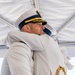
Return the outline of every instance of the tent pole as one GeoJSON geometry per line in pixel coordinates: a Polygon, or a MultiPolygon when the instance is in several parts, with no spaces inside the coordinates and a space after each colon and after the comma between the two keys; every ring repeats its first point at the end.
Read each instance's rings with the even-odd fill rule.
{"type": "Polygon", "coordinates": [[[15,29],[16,29],[16,27],[4,19],[0,17],[0,21],[5,24],[7,24],[10,28],[15,29]]]}
{"type": "Polygon", "coordinates": [[[40,11],[39,4],[38,0],[32,0],[32,3],[34,7],[35,8],[39,11],[40,11]]]}
{"type": "Polygon", "coordinates": [[[63,25],[62,26],[62,27],[58,30],[56,35],[52,37],[55,38],[67,27],[75,20],[75,14],[63,25]]]}

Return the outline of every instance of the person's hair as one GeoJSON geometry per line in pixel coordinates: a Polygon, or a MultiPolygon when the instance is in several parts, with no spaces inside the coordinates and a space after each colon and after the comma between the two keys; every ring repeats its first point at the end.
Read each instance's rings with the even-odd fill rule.
{"type": "MultiPolygon", "coordinates": [[[[32,29],[32,23],[27,23],[29,24],[24,24],[27,25],[32,29]]],[[[24,31],[22,26],[21,31],[24,31]]]]}

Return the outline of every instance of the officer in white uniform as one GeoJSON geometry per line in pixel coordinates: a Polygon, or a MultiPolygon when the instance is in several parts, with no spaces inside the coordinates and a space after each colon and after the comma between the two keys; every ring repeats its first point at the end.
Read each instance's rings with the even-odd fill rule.
{"type": "MultiPolygon", "coordinates": [[[[37,34],[35,30],[35,32],[33,35],[33,32],[28,31],[28,33],[24,32],[17,31],[9,32],[7,39],[8,43],[9,44],[11,45],[10,50],[8,52],[7,57],[6,55],[7,62],[9,66],[11,74],[12,75],[26,75],[24,74],[28,75],[32,75],[31,69],[30,66],[31,64],[29,63],[31,59],[31,50],[34,51],[35,51],[34,54],[34,66],[33,64],[34,68],[34,73],[32,74],[37,75],[66,75],[66,69],[63,56],[61,52],[57,43],[57,42],[54,41],[49,35],[45,34],[44,33],[42,30],[44,30],[45,29],[43,25],[44,25],[48,22],[43,21],[41,17],[38,12],[34,9],[30,10],[25,13],[17,20],[16,24],[19,28],[20,30],[24,31],[23,27],[27,25],[25,24],[34,24],[33,28],[34,27],[35,27],[37,23],[40,26],[41,25],[42,25],[41,27],[42,29],[40,33],[39,35],[35,35],[37,34]],[[36,22],[40,22],[38,23],[36,22]],[[35,16],[36,15],[38,16],[35,16]]],[[[29,26],[29,25],[28,26],[27,28],[30,29],[28,28],[29,26]]]]}

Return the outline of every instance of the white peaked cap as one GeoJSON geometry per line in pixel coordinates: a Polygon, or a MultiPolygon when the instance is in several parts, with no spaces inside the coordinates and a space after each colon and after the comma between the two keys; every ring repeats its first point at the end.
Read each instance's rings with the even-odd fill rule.
{"type": "MultiPolygon", "coordinates": [[[[35,23],[42,22],[42,25],[46,25],[45,26],[49,31],[51,31],[51,34],[54,35],[56,34],[56,32],[54,28],[53,29],[50,25],[49,26],[45,20],[43,20],[40,14],[37,10],[38,9],[33,8],[31,9],[30,9],[24,13],[16,20],[15,25],[16,27],[20,29],[26,24],[31,23],[35,23]]],[[[47,32],[48,32],[48,31],[47,30],[47,32]]]]}
{"type": "Polygon", "coordinates": [[[21,27],[21,29],[24,25],[22,24],[28,24],[26,23],[35,22],[33,23],[37,22],[41,22],[45,24],[48,22],[44,21],[38,11],[34,8],[32,9],[31,9],[22,14],[17,20],[16,19],[15,26],[18,27],[20,25],[21,27]],[[20,24],[21,23],[21,26],[20,24]]]}

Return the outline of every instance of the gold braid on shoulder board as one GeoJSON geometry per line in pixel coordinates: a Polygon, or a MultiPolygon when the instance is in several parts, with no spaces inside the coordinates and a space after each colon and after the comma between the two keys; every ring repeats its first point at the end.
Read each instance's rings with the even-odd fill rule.
{"type": "Polygon", "coordinates": [[[65,75],[66,75],[66,72],[64,68],[65,67],[59,66],[56,71],[56,74],[54,75],[59,75],[61,69],[64,74],[65,75]]]}

